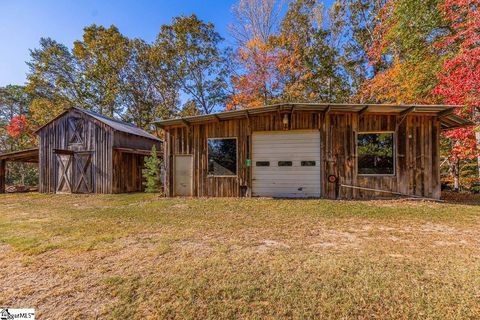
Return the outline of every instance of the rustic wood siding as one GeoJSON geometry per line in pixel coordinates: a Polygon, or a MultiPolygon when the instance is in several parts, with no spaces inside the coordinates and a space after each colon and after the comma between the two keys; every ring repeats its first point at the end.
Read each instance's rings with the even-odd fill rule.
{"type": "Polygon", "coordinates": [[[154,144],[159,152],[161,146],[160,142],[150,139],[130,134],[116,131],[114,136],[113,147],[116,148],[127,148],[145,150],[150,150],[154,144]]]}
{"type": "Polygon", "coordinates": [[[58,166],[54,149],[58,149],[76,151],[92,151],[92,181],[94,193],[112,193],[112,153],[113,131],[110,127],[100,122],[94,120],[90,117],[80,112],[73,110],[42,128],[39,133],[39,191],[45,193],[52,193],[56,191],[57,178],[58,174],[58,166]],[[77,117],[83,119],[84,123],[83,133],[84,131],[83,143],[79,144],[69,144],[69,135],[68,118],[77,117]]]}
{"type": "Polygon", "coordinates": [[[140,192],[144,190],[142,174],[142,170],[144,167],[144,155],[120,152],[114,150],[113,155],[113,193],[119,193],[140,192]]]}
{"type": "MultiPolygon", "coordinates": [[[[329,175],[335,175],[342,184],[400,192],[407,194],[436,198],[440,198],[439,144],[440,123],[436,116],[430,115],[408,115],[402,122],[400,116],[388,114],[368,114],[360,116],[355,113],[337,113],[295,112],[289,115],[289,126],[286,130],[319,130],[321,135],[321,195],[327,198],[359,198],[384,197],[389,194],[340,188],[338,183],[331,183],[326,180],[329,175]],[[396,149],[396,174],[392,176],[358,176],[356,166],[356,133],[373,131],[395,131],[396,149]]],[[[164,152],[166,177],[165,188],[167,195],[173,196],[173,157],[177,154],[192,154],[194,158],[193,187],[193,196],[241,196],[241,186],[251,187],[251,168],[245,167],[245,160],[251,157],[251,132],[284,130],[282,121],[285,113],[270,113],[239,119],[208,122],[186,126],[170,127],[165,128],[165,141],[164,152]],[[211,177],[207,175],[207,138],[238,137],[238,173],[236,177],[211,177]]]]}

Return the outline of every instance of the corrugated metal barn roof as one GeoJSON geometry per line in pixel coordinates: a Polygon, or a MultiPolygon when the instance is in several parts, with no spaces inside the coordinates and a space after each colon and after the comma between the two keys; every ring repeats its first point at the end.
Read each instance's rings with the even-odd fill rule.
{"type": "Polygon", "coordinates": [[[100,114],[93,111],[77,107],[71,107],[58,115],[53,119],[49,122],[36,130],[36,133],[53,121],[59,118],[71,110],[75,110],[82,113],[86,114],[91,117],[107,125],[113,129],[117,131],[126,133],[150,139],[158,141],[163,141],[157,137],[134,125],[123,121],[111,118],[100,114]]]}
{"type": "Polygon", "coordinates": [[[79,108],[75,107],[74,109],[87,114],[101,122],[105,124],[118,131],[151,139],[161,141],[159,138],[149,133],[144,130],[139,128],[132,124],[111,118],[102,115],[93,111],[79,108]]]}

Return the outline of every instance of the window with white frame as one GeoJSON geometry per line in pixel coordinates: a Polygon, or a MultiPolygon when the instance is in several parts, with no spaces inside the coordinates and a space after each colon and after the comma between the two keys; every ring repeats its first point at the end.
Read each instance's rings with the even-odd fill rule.
{"type": "Polygon", "coordinates": [[[361,175],[395,175],[395,162],[394,157],[395,153],[394,136],[394,132],[378,132],[374,133],[357,133],[357,172],[361,175]]]}
{"type": "Polygon", "coordinates": [[[207,140],[208,144],[208,175],[213,176],[237,176],[237,138],[211,138],[207,140]]]}

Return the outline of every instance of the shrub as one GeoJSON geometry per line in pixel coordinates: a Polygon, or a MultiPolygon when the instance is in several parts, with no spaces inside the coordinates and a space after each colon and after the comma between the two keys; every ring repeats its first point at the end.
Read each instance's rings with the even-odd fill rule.
{"type": "Polygon", "coordinates": [[[151,150],[150,156],[144,158],[144,168],[142,171],[142,175],[145,180],[143,184],[145,187],[145,192],[153,193],[160,191],[161,181],[161,168],[162,162],[157,155],[157,151],[154,145],[151,150]]]}

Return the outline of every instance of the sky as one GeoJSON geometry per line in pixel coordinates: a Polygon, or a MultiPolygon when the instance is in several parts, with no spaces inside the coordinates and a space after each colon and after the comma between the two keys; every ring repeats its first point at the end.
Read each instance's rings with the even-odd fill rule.
{"type": "MultiPolygon", "coordinates": [[[[41,37],[49,37],[71,48],[75,40],[81,39],[84,27],[93,24],[108,26],[115,24],[123,34],[131,38],[138,37],[150,42],[154,40],[162,24],[170,23],[175,16],[195,14],[202,20],[214,23],[216,29],[225,39],[225,45],[234,45],[228,31],[228,26],[232,19],[231,9],[237,0],[107,0],[0,0],[0,86],[11,84],[25,84],[28,68],[25,62],[29,60],[29,50],[37,47],[41,37]]],[[[325,0],[327,6],[334,0],[325,0]]]]}
{"type": "Polygon", "coordinates": [[[183,15],[197,14],[200,19],[214,23],[218,32],[229,42],[227,27],[231,20],[231,8],[236,0],[159,0],[155,1],[99,0],[0,0],[0,87],[9,84],[25,84],[28,68],[25,61],[29,60],[29,50],[38,47],[40,37],[50,37],[66,45],[71,48],[74,41],[82,38],[84,27],[93,23],[106,26],[116,25],[123,34],[129,37],[138,37],[150,42],[154,40],[162,24],[170,23],[173,17],[183,15]]]}

